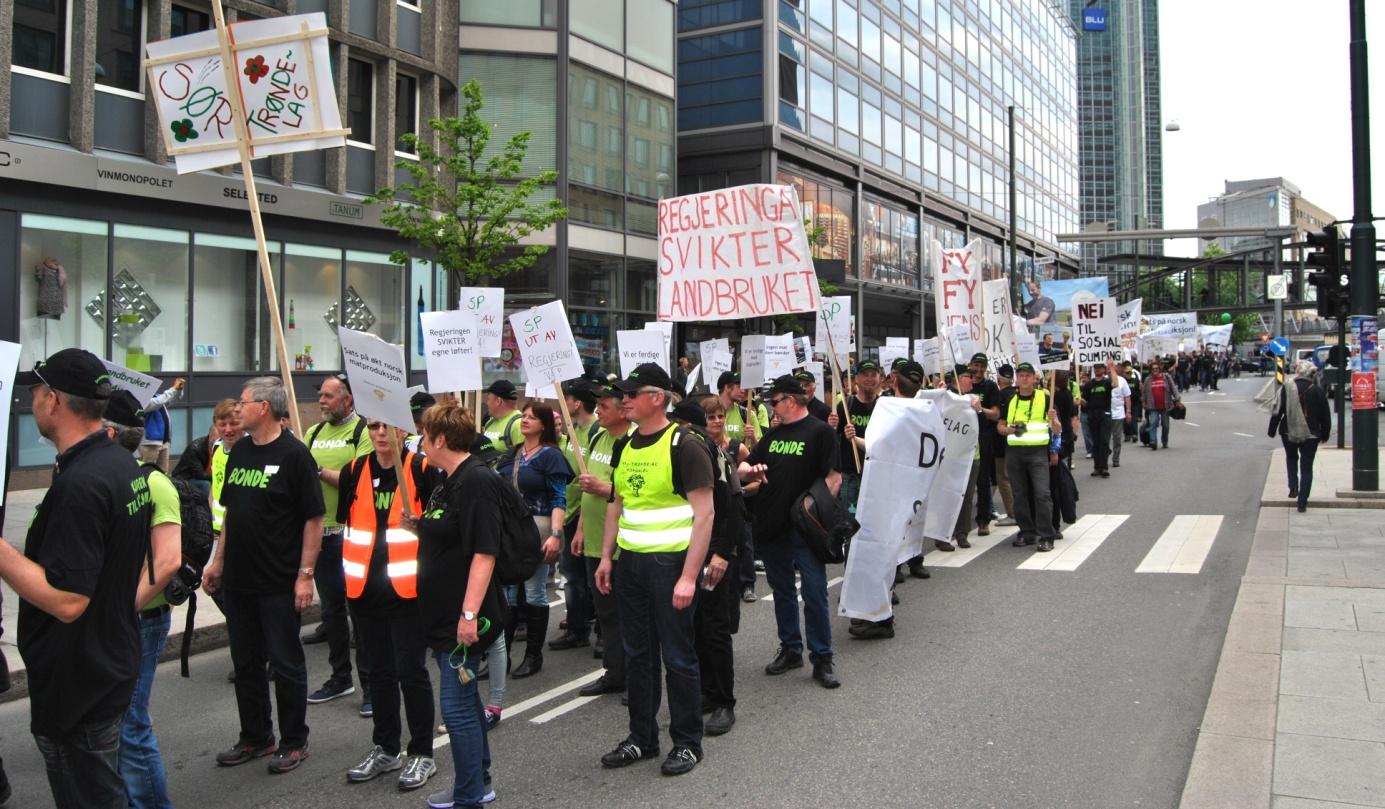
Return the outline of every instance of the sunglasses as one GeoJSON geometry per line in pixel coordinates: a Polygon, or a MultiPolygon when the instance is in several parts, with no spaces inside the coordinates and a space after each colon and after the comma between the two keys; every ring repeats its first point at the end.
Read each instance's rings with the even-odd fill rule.
{"type": "Polygon", "coordinates": [[[784,396],[779,396],[766,400],[768,404],[772,407],[776,407],[790,397],[784,396]]]}
{"type": "Polygon", "coordinates": [[[374,431],[386,429],[387,425],[381,422],[368,422],[366,426],[367,430],[374,431]]]}
{"type": "Polygon", "coordinates": [[[622,392],[623,399],[630,400],[636,399],[640,394],[651,394],[661,392],[653,389],[641,389],[643,390],[622,392]]]}

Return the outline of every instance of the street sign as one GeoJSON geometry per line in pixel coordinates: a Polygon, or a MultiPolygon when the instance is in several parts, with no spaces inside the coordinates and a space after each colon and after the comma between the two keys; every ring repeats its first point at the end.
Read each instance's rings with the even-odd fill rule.
{"type": "Polygon", "coordinates": [[[1286,300],[1288,297],[1288,280],[1286,274],[1266,275],[1267,290],[1266,297],[1270,300],[1286,300]]]}
{"type": "Polygon", "coordinates": [[[1290,348],[1289,340],[1285,337],[1280,336],[1272,340],[1269,345],[1271,352],[1277,356],[1283,357],[1288,355],[1290,348]]]}

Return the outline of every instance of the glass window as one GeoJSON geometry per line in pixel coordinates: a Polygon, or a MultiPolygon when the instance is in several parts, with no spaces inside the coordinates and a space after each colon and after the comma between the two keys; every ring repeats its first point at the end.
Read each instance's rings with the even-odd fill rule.
{"type": "Polygon", "coordinates": [[[552,28],[556,26],[556,0],[507,0],[503,3],[492,0],[461,0],[460,21],[465,24],[491,25],[552,28]]]}
{"type": "MultiPolygon", "coordinates": [[[[292,359],[302,353],[305,366],[311,365],[311,370],[330,371],[340,370],[340,345],[335,328],[340,324],[341,250],[322,246],[287,244],[284,249],[283,296],[285,311],[294,313],[294,326],[288,332],[288,351],[292,359]]],[[[270,364],[277,369],[277,360],[270,364]]]]}
{"type": "Polygon", "coordinates": [[[669,75],[673,75],[673,47],[674,43],[673,22],[674,6],[667,0],[626,0],[625,12],[627,39],[626,53],[629,57],[646,64],[669,75]]]}
{"type": "Polygon", "coordinates": [[[859,100],[857,96],[842,87],[837,87],[837,101],[838,123],[841,128],[853,134],[859,134],[859,100]]]}
{"type": "Polygon", "coordinates": [[[582,0],[582,2],[570,3],[569,7],[571,32],[618,52],[624,52],[624,17],[623,0],[582,0]]]}
{"type": "Polygon", "coordinates": [[[107,222],[22,214],[19,259],[21,370],[31,368],[33,364],[63,348],[80,347],[101,356],[105,355],[108,226],[107,222]]]}
{"type": "Polygon", "coordinates": [[[860,18],[861,40],[861,52],[878,64],[881,60],[881,37],[879,27],[873,22],[865,18],[860,18]]]}
{"type": "Polygon", "coordinates": [[[485,153],[485,159],[501,153],[508,140],[519,132],[531,132],[523,173],[530,175],[555,168],[557,148],[555,60],[550,57],[465,53],[459,57],[459,72],[463,82],[472,77],[480,77],[483,86],[485,105],[481,114],[492,126],[491,137],[485,153]]]}
{"type": "Polygon", "coordinates": [[[624,315],[595,310],[573,309],[570,313],[571,326],[582,364],[587,372],[604,372],[605,368],[618,367],[618,355],[613,339],[614,331],[619,329],[624,320],[624,315]]]}
{"type": "Polygon", "coordinates": [[[212,27],[211,17],[208,13],[176,5],[172,5],[171,9],[170,24],[170,36],[175,37],[208,30],[212,27]]]}
{"type": "Polygon", "coordinates": [[[882,145],[882,135],[881,112],[879,108],[867,103],[863,105],[864,130],[863,134],[867,142],[877,145],[882,145]]]}
{"type": "Polygon", "coordinates": [[[781,52],[779,59],[779,94],[781,101],[796,107],[802,107],[806,96],[806,68],[791,57],[781,52]]]}
{"type": "Polygon", "coordinates": [[[612,229],[623,229],[623,202],[619,194],[581,186],[574,183],[569,186],[569,221],[584,223],[612,229]]]}
{"type": "Polygon", "coordinates": [[[415,147],[406,145],[402,140],[404,134],[418,134],[418,85],[416,77],[397,72],[396,77],[395,126],[396,150],[411,154],[415,153],[415,147]]]}
{"type": "Polygon", "coordinates": [[[114,228],[113,255],[114,282],[110,294],[112,330],[112,360],[132,369],[149,373],[186,371],[188,367],[186,352],[186,336],[188,332],[188,279],[189,235],[186,231],[116,224],[114,228]]]}
{"type": "Polygon", "coordinates": [[[143,0],[98,0],[97,19],[95,83],[138,93],[142,88],[143,8],[143,0]]]}
{"type": "Polygon", "coordinates": [[[811,113],[830,122],[834,120],[834,88],[830,77],[825,77],[813,72],[811,76],[811,113]]]}
{"type": "Polygon", "coordinates": [[[627,108],[632,113],[626,123],[626,135],[628,150],[625,181],[627,193],[651,199],[657,199],[673,195],[674,159],[673,100],[650,93],[633,85],[628,85],[626,95],[627,108]]]}
{"type": "Polygon", "coordinates": [[[623,164],[624,120],[620,102],[623,95],[623,81],[571,62],[569,70],[570,96],[574,101],[569,107],[569,178],[577,182],[618,192],[624,191],[623,164]]]}
{"type": "Polygon", "coordinates": [[[569,254],[569,304],[575,306],[616,307],[615,292],[623,257],[574,251],[569,254]]]}
{"type": "Polygon", "coordinates": [[[416,370],[426,368],[426,358],[424,354],[421,315],[426,312],[453,309],[448,297],[448,278],[445,270],[432,262],[418,259],[410,259],[409,290],[412,299],[409,305],[410,332],[412,345],[409,360],[410,368],[416,370]]]}
{"type": "Polygon", "coordinates": [[[67,12],[68,0],[18,0],[13,5],[13,46],[12,59],[14,65],[36,70],[65,75],[67,71],[66,52],[68,38],[67,25],[67,12]]]}
{"type": "Polygon", "coordinates": [[[360,251],[346,250],[346,287],[344,319],[339,322],[355,330],[371,333],[390,343],[400,344],[404,342],[403,328],[406,293],[404,289],[405,276],[401,267],[390,262],[388,255],[360,251]]]}
{"type": "Polygon", "coordinates": [[[641,202],[634,200],[628,200],[626,204],[626,229],[631,232],[650,235],[657,235],[657,205],[650,203],[641,202]]]}
{"type": "Polygon", "coordinates": [[[626,272],[626,296],[624,304],[626,309],[653,313],[657,307],[657,284],[655,262],[633,258],[628,260],[626,272]]]}
{"type": "MultiPolygon", "coordinates": [[[[195,295],[193,299],[193,370],[199,372],[256,372],[278,366],[270,361],[273,347],[255,240],[248,238],[196,233],[193,237],[195,295]]],[[[302,342],[311,313],[294,307],[304,303],[287,293],[285,297],[286,338],[288,351],[291,356],[304,350],[302,342]]],[[[277,275],[280,249],[276,242],[268,245],[272,265],[277,275]]]]}
{"type": "Polygon", "coordinates": [[[678,126],[681,131],[763,120],[762,99],[761,28],[748,29],[680,40],[678,74],[678,126]]]}
{"type": "Polygon", "coordinates": [[[374,81],[374,64],[356,59],[348,59],[348,83],[347,126],[350,130],[349,139],[362,144],[373,144],[374,81]]]}

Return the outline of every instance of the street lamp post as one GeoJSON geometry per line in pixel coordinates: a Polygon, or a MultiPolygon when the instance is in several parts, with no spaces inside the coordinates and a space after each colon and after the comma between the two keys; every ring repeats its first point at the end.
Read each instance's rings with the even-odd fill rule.
{"type": "MultiPolygon", "coordinates": [[[[1359,348],[1365,349],[1365,341],[1360,339],[1368,331],[1375,332],[1379,291],[1376,265],[1375,232],[1372,215],[1368,70],[1365,10],[1365,0],[1350,0],[1350,41],[1349,50],[1353,155],[1354,211],[1351,235],[1352,263],[1350,310],[1355,317],[1359,348]]],[[[1353,386],[1369,384],[1371,388],[1369,408],[1353,405],[1353,490],[1378,492],[1378,419],[1374,405],[1374,380],[1379,369],[1364,367],[1369,360],[1362,349],[1361,365],[1353,376],[1353,386]]]]}
{"type": "Polygon", "coordinates": [[[1017,176],[1015,106],[1011,105],[1007,106],[1009,163],[1009,204],[1010,282],[1013,311],[1020,311],[1020,303],[1017,254],[1018,247],[1017,228],[1017,176]]]}

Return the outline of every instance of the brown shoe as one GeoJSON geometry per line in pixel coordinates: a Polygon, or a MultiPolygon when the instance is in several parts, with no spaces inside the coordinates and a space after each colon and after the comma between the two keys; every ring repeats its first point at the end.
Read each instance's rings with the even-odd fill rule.
{"type": "Polygon", "coordinates": [[[987,536],[990,534],[989,525],[987,524],[983,524],[978,527],[978,536],[987,536]]]}

